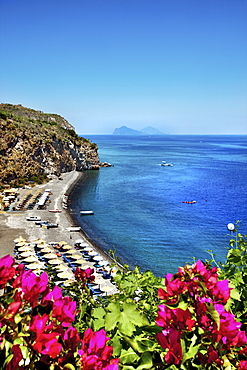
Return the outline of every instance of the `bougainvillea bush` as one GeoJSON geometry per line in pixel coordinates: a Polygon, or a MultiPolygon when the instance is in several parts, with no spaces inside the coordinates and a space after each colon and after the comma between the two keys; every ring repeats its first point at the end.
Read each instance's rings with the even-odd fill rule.
{"type": "Polygon", "coordinates": [[[46,272],[37,277],[31,270],[24,271],[24,265],[14,266],[14,259],[9,255],[0,259],[0,289],[4,289],[4,293],[1,297],[0,304],[0,340],[1,350],[0,363],[3,369],[9,370],[22,369],[82,369],[114,370],[118,369],[118,359],[112,359],[113,348],[106,343],[110,340],[103,329],[96,332],[89,328],[80,336],[77,330],[72,324],[75,320],[77,312],[76,302],[69,296],[63,296],[61,289],[56,286],[51,290],[48,283],[48,276],[46,272]]]}
{"type": "Polygon", "coordinates": [[[119,271],[115,279],[119,293],[96,300],[92,299],[87,284],[93,281],[93,270],[82,271],[78,269],[75,273],[76,280],[73,286],[62,289],[56,286],[44,271],[39,277],[32,272],[24,269],[24,265],[16,265],[11,255],[0,259],[0,288],[2,292],[0,299],[0,369],[12,370],[17,369],[85,370],[184,369],[196,369],[221,370],[247,369],[246,302],[246,250],[247,244],[241,235],[238,244],[235,240],[229,251],[227,263],[219,268],[199,260],[192,264],[179,268],[176,274],[167,274],[164,279],[156,277],[149,271],[142,273],[138,269],[119,271]],[[234,276],[229,272],[234,270],[234,276]]]}

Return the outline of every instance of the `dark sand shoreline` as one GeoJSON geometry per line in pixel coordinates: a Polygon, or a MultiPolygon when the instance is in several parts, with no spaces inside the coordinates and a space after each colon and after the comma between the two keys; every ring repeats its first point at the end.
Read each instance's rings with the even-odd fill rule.
{"type": "MultiPolygon", "coordinates": [[[[49,210],[39,210],[35,207],[33,210],[29,210],[9,212],[0,212],[0,258],[7,254],[13,255],[14,239],[20,236],[31,242],[36,239],[40,238],[45,240],[47,243],[51,242],[65,240],[68,244],[72,244],[77,239],[85,239],[92,247],[96,251],[106,260],[112,263],[113,259],[98,245],[93,241],[89,237],[82,229],[76,232],[69,232],[67,229],[72,226],[79,226],[74,218],[70,209],[63,209],[62,207],[63,195],[71,193],[76,185],[82,178],[84,174],[80,172],[73,171],[62,174],[63,181],[56,179],[54,179],[43,185],[36,185],[31,191],[35,192],[39,188],[41,192],[48,188],[52,190],[51,203],[48,208],[51,209],[61,209],[62,213],[50,213],[49,210]],[[59,227],[55,229],[47,229],[38,227],[31,221],[26,220],[26,216],[36,216],[40,215],[43,221],[47,219],[51,222],[58,223],[59,227]]],[[[20,191],[25,195],[25,190],[20,191]]]]}

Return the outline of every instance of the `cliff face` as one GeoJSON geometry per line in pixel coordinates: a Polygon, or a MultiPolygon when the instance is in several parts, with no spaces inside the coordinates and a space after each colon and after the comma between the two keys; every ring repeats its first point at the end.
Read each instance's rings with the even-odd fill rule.
{"type": "Polygon", "coordinates": [[[73,127],[62,117],[54,114],[51,115],[25,108],[20,105],[16,106],[8,104],[0,104],[0,128],[1,132],[0,143],[0,184],[12,183],[13,185],[22,183],[28,180],[43,181],[45,177],[54,175],[59,176],[62,172],[66,172],[74,170],[82,170],[99,169],[103,164],[100,162],[97,149],[97,145],[92,143],[88,140],[78,136],[75,132],[73,127]]]}

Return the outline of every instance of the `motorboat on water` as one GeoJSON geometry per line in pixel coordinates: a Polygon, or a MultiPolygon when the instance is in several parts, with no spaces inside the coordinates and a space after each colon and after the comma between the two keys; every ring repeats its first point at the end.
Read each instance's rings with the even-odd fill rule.
{"type": "Polygon", "coordinates": [[[80,214],[83,215],[93,215],[94,213],[94,211],[90,210],[83,210],[85,211],[80,211],[80,214]]]}
{"type": "Polygon", "coordinates": [[[193,204],[197,202],[194,200],[192,201],[182,201],[182,203],[191,204],[193,204]]]}
{"type": "Polygon", "coordinates": [[[173,164],[171,163],[167,163],[166,161],[162,161],[160,165],[163,166],[173,166],[173,164]]]}

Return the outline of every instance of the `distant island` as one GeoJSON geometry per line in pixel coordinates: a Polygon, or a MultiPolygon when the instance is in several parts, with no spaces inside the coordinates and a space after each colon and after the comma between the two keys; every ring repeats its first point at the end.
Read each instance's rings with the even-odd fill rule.
{"type": "Polygon", "coordinates": [[[126,126],[121,126],[120,128],[116,128],[113,133],[113,135],[165,135],[164,133],[151,126],[148,126],[139,131],[128,127],[126,126]]]}

